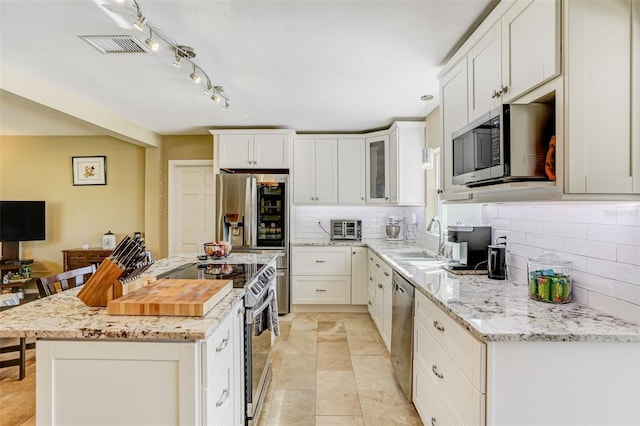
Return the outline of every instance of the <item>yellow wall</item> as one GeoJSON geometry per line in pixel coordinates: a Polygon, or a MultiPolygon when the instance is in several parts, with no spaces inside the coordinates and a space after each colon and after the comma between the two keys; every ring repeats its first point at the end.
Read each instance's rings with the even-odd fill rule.
{"type": "Polygon", "coordinates": [[[168,161],[180,159],[213,159],[212,136],[166,136],[162,138],[161,153],[158,157],[158,148],[143,148],[109,136],[56,137],[16,136],[0,136],[0,199],[31,200],[45,200],[47,204],[47,241],[22,242],[21,257],[37,259],[34,270],[56,273],[62,270],[62,249],[81,247],[85,242],[94,247],[101,247],[102,234],[110,230],[115,233],[118,241],[136,231],[144,232],[148,247],[156,259],[167,256],[167,181],[168,161]],[[105,155],[107,159],[107,186],[72,186],[71,156],[105,155]]]}
{"type": "Polygon", "coordinates": [[[118,241],[125,235],[144,229],[144,149],[109,136],[40,137],[28,136],[1,136],[0,141],[0,200],[46,200],[46,241],[22,242],[21,254],[22,258],[34,258],[40,263],[34,266],[34,270],[58,272],[62,269],[62,249],[81,247],[84,242],[93,247],[101,247],[102,235],[109,230],[116,234],[118,241]],[[106,155],[106,172],[107,184],[98,186],[72,186],[72,156],[93,156],[106,155]]]}

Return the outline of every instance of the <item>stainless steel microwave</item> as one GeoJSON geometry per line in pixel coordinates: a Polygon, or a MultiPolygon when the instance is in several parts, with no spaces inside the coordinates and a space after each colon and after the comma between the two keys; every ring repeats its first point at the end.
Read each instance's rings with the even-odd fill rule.
{"type": "Polygon", "coordinates": [[[453,184],[471,187],[518,180],[546,180],[544,165],[550,139],[554,132],[553,108],[549,105],[540,103],[504,105],[490,111],[452,134],[453,184]]]}

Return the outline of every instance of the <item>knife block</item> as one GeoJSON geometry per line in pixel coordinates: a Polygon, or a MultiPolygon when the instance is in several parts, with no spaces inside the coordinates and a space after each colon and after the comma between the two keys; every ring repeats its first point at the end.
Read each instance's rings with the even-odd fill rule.
{"type": "Polygon", "coordinates": [[[117,280],[124,271],[107,257],[98,267],[95,273],[90,277],[85,285],[81,289],[77,296],[81,300],[88,306],[99,307],[106,307],[108,302],[122,295],[120,289],[120,294],[116,296],[114,288],[121,285],[117,280]]]}

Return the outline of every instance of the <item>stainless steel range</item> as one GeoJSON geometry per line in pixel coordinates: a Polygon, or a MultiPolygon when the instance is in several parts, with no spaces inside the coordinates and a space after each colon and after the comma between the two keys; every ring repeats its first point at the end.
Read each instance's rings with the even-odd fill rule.
{"type": "Polygon", "coordinates": [[[234,288],[245,288],[244,304],[245,316],[244,338],[245,368],[245,424],[250,425],[257,424],[261,408],[271,377],[271,349],[277,332],[278,324],[276,277],[276,261],[266,264],[245,263],[247,264],[210,263],[206,262],[192,263],[165,273],[157,278],[192,279],[232,279],[234,288]]]}

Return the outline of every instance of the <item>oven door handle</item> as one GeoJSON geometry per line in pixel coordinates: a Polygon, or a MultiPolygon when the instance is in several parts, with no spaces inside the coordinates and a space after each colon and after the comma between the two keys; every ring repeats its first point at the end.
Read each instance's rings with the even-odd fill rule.
{"type": "Polygon", "coordinates": [[[269,295],[265,301],[257,308],[252,309],[252,316],[254,319],[264,311],[271,302],[273,299],[275,294],[273,291],[269,291],[269,295]]]}

